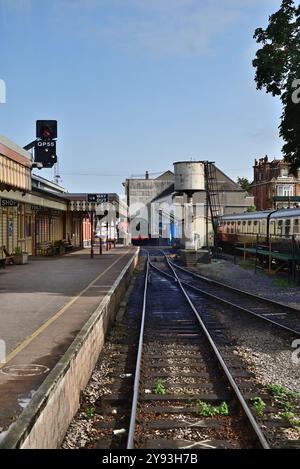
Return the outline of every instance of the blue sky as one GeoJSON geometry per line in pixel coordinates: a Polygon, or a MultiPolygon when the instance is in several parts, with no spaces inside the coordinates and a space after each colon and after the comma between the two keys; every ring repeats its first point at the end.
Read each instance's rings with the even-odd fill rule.
{"type": "MultiPolygon", "coordinates": [[[[279,157],[282,143],[278,136],[278,127],[281,110],[279,101],[256,89],[252,61],[257,47],[252,37],[256,27],[266,26],[269,16],[280,7],[281,0],[50,0],[0,0],[0,79],[6,80],[7,102],[0,105],[0,132],[22,146],[35,138],[35,119],[57,119],[59,136],[57,147],[63,184],[71,192],[122,192],[121,181],[134,174],[155,173],[173,168],[172,162],[187,159],[207,159],[213,161],[234,179],[238,176],[252,177],[253,158],[267,155],[279,157]]],[[[52,170],[42,170],[38,174],[44,177],[52,178],[52,170]]]]}

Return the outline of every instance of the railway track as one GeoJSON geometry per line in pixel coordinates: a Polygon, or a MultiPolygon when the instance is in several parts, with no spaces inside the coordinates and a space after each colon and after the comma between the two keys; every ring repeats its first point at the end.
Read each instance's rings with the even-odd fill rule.
{"type": "Polygon", "coordinates": [[[174,267],[169,263],[170,272],[159,269],[148,255],[144,287],[142,316],[138,346],[131,413],[127,444],[127,449],[138,448],[165,449],[176,448],[260,448],[269,449],[269,444],[252,413],[250,401],[254,396],[252,390],[251,374],[244,370],[241,360],[232,354],[231,345],[223,334],[222,327],[212,319],[202,319],[206,312],[200,301],[195,305],[192,296],[180,279],[174,267]]]}
{"type": "Polygon", "coordinates": [[[270,396],[264,386],[259,385],[243,361],[235,352],[236,343],[227,327],[219,321],[218,309],[221,301],[211,293],[206,294],[206,283],[197,286],[199,278],[181,269],[156,249],[149,252],[144,250],[141,257],[139,271],[125,314],[112,331],[112,338],[108,340],[101,362],[107,371],[101,379],[100,396],[94,405],[96,415],[90,448],[113,448],[178,449],[294,447],[295,443],[290,441],[283,430],[289,426],[280,416],[281,410],[270,396]],[[253,417],[254,402],[259,396],[266,405],[264,415],[253,417]]]}
{"type": "Polygon", "coordinates": [[[269,299],[264,298],[227,285],[223,283],[205,277],[176,264],[165,257],[166,261],[175,271],[183,285],[209,298],[217,301],[234,308],[240,312],[253,316],[278,328],[287,331],[296,337],[300,336],[300,311],[294,308],[269,299]]]}

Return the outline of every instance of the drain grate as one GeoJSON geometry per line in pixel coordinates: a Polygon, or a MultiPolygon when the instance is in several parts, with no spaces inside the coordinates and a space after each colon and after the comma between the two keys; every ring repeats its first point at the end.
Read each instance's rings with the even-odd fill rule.
{"type": "Polygon", "coordinates": [[[17,364],[15,365],[10,365],[3,367],[0,371],[4,374],[11,376],[23,377],[27,377],[40,375],[48,372],[50,370],[46,366],[37,364],[17,364]]]}

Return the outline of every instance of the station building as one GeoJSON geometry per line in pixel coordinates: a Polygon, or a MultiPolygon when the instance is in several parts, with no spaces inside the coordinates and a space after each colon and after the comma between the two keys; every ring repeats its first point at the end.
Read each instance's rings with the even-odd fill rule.
{"type": "MultiPolygon", "coordinates": [[[[0,258],[5,258],[5,253],[13,254],[17,248],[31,255],[43,255],[49,252],[46,247],[65,240],[74,248],[81,248],[91,246],[91,221],[90,217],[91,211],[95,211],[95,207],[87,202],[87,194],[70,194],[61,186],[32,173],[32,165],[31,154],[5,137],[0,135],[0,258]]],[[[106,237],[114,238],[117,236],[116,229],[116,219],[114,219],[114,225],[105,231],[106,237]]],[[[110,194],[110,200],[117,204],[117,194],[110,194]]],[[[107,223],[101,230],[104,231],[107,223]]]]}

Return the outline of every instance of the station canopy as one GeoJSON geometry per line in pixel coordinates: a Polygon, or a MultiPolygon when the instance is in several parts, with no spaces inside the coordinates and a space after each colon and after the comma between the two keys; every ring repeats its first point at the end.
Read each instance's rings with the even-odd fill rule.
{"type": "Polygon", "coordinates": [[[32,162],[30,158],[31,157],[30,153],[26,151],[5,137],[0,135],[0,191],[20,190],[26,192],[31,191],[31,170],[32,162]]]}

